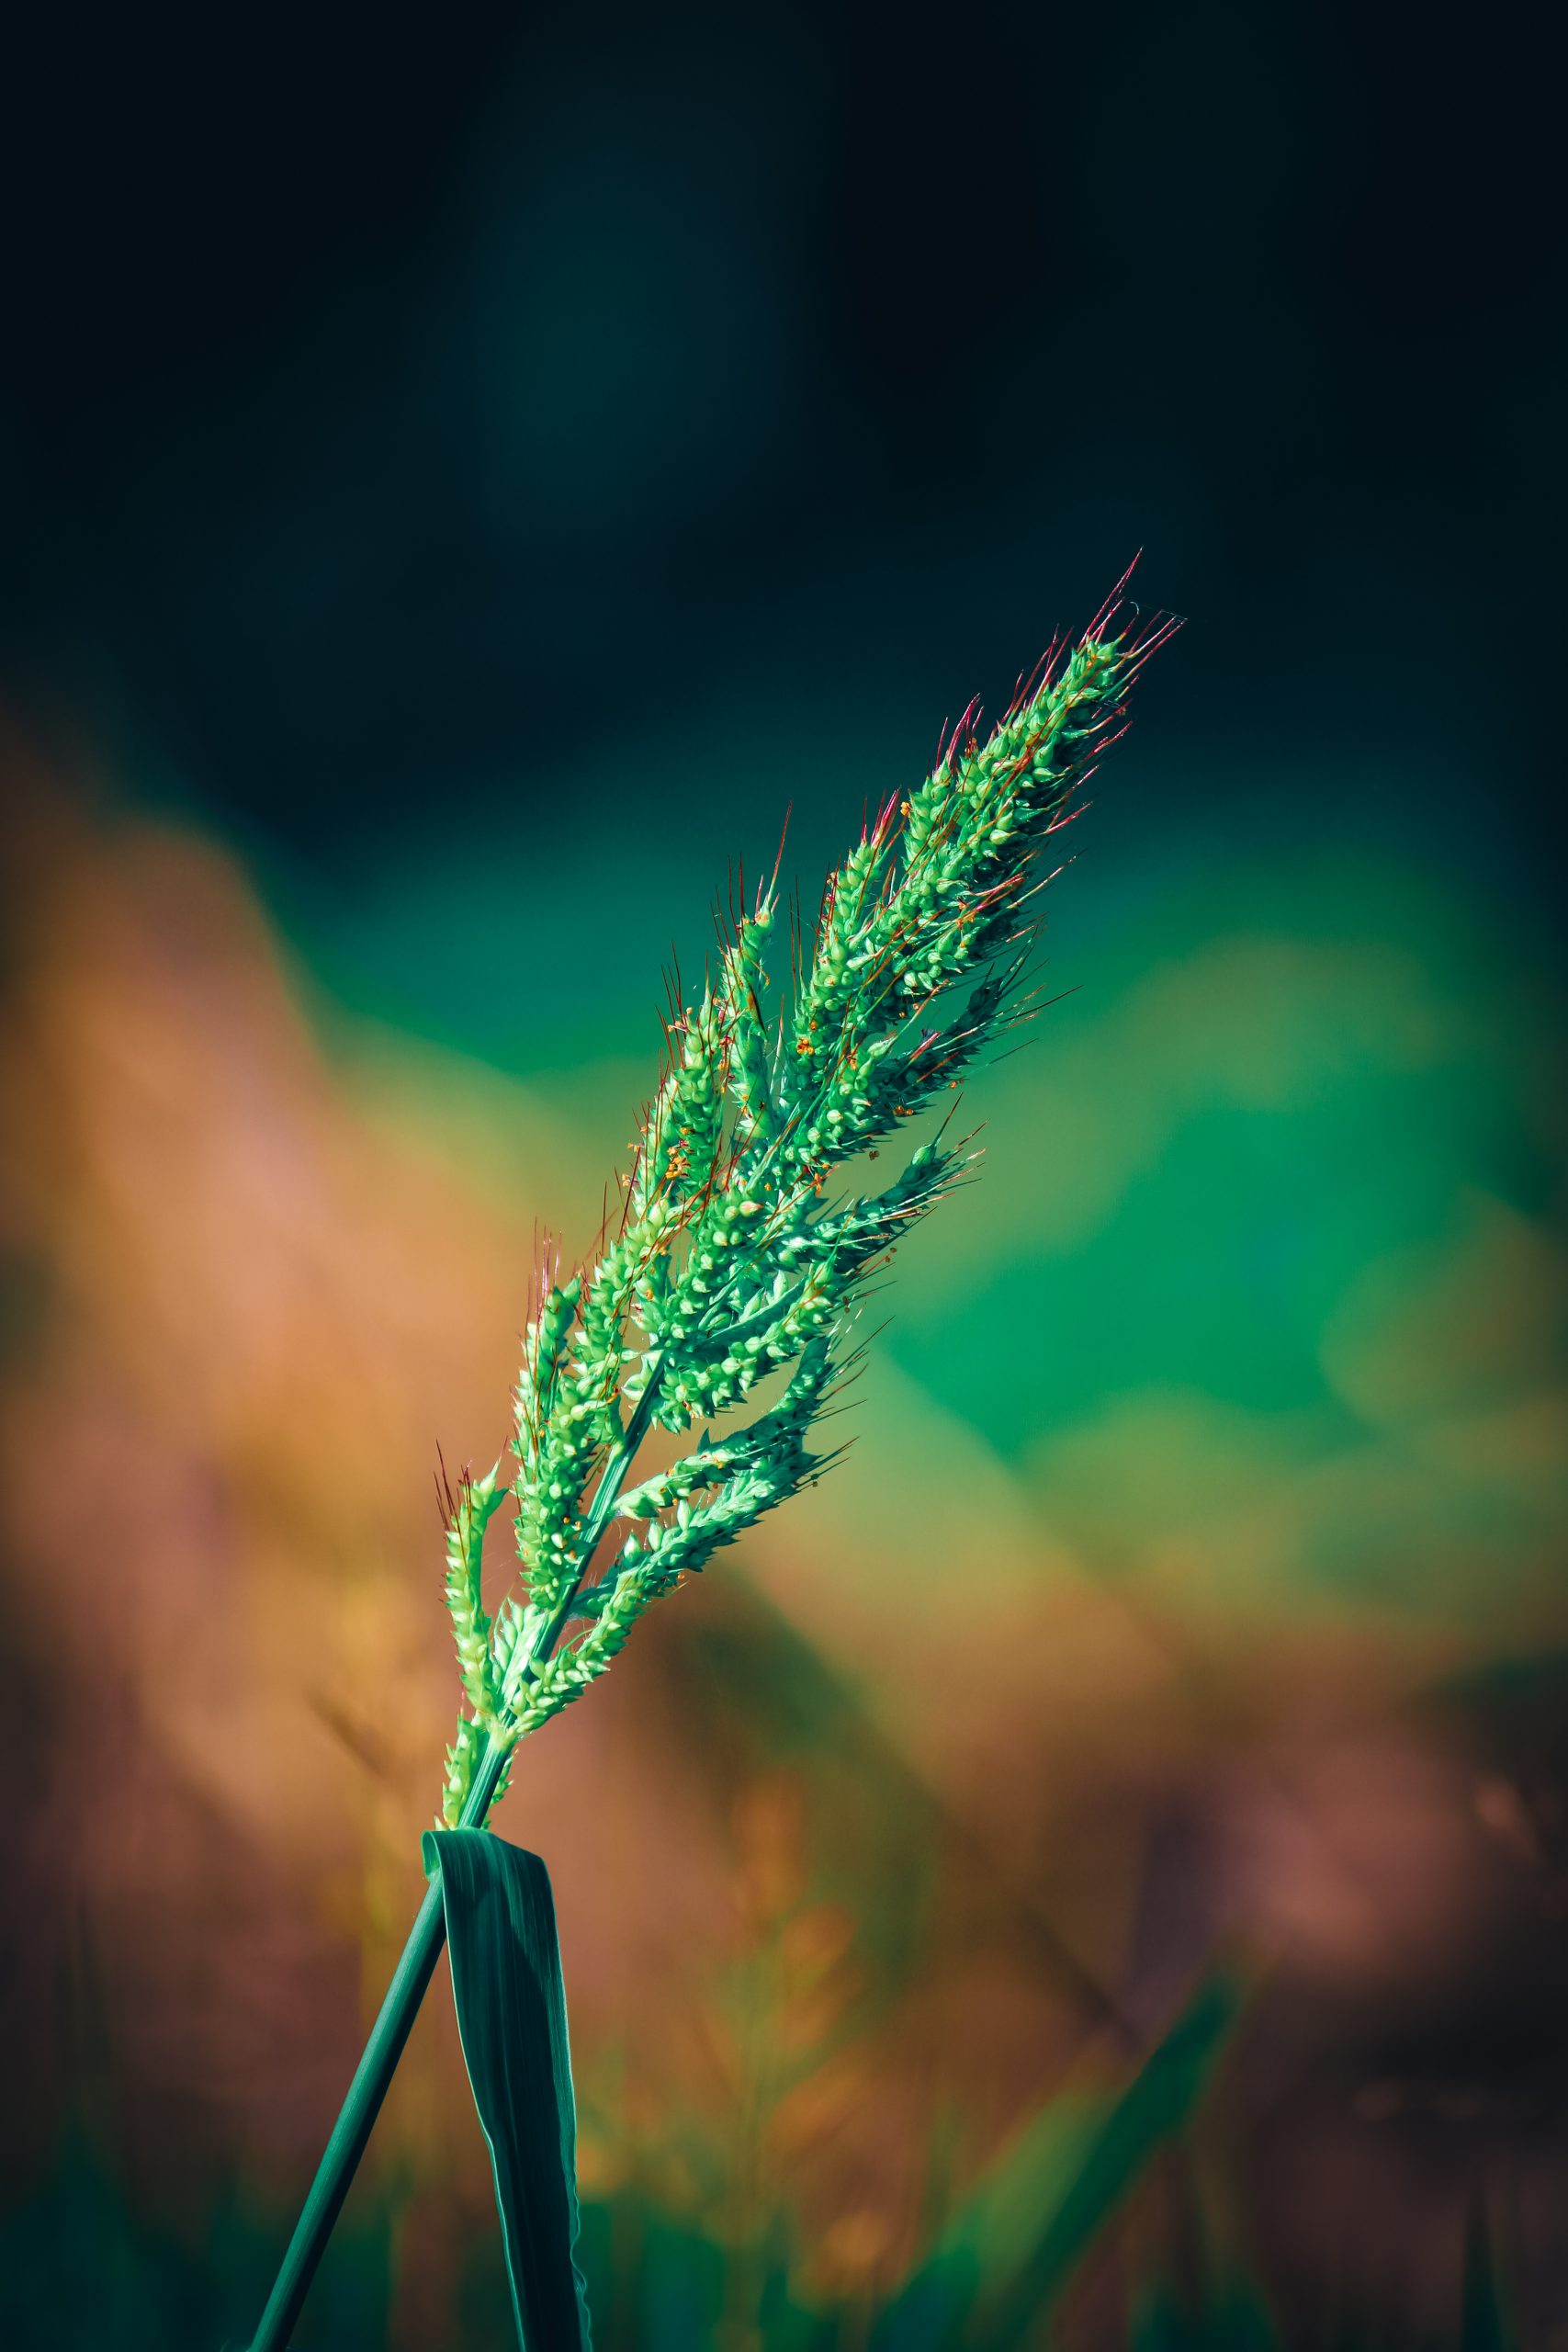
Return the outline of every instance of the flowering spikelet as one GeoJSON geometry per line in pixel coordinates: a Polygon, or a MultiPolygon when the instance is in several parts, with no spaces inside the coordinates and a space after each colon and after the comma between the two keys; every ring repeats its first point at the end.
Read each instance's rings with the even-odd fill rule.
{"type": "Polygon", "coordinates": [[[773,881],[730,925],[707,987],[693,1005],[675,998],[664,1074],[643,1120],[618,1231],[564,1284],[541,1273],[541,1304],[525,1337],[513,1442],[521,1586],[491,1627],[480,1600],[480,1549],[502,1493],[494,1472],[450,1498],[447,1592],[468,1707],[449,1756],[445,1819],[462,1816],[485,1746],[498,1756],[575,1699],[611,1663],[644,1609],[826,1467],[806,1441],[852,1360],[848,1336],[857,1306],[901,1237],[951,1189],[976,1155],[930,1138],[882,1191],[829,1200],[829,1182],[942,1094],[1029,1010],[1021,995],[1041,846],[1067,822],[1099,753],[1120,731],[1127,687],[1176,621],[1116,629],[1123,582],[1077,644],[1055,644],[984,741],[973,705],[944,740],[930,775],[906,800],[887,802],[826,888],[812,944],[770,1049],[764,959],[777,909],[773,881]],[[794,1366],[781,1394],[751,1421],[716,1441],[708,1428],[683,1459],[625,1489],[651,1427],[680,1434],[739,1408],[771,1374],[794,1366]]]}
{"type": "Polygon", "coordinates": [[[496,1693],[491,1643],[491,1623],[482,1603],[481,1562],[485,1529],[504,1498],[498,1463],[485,1476],[477,1480],[467,1467],[461,1473],[456,1495],[446,1481],[444,1465],[440,1483],[447,1532],[446,1597],[454,1625],[459,1668],[468,1702],[475,1717],[488,1727],[494,1716],[496,1693]]]}

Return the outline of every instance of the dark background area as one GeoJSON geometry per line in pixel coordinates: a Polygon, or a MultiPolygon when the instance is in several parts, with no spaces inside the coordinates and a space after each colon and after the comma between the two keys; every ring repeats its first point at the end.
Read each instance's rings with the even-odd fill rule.
{"type": "Polygon", "coordinates": [[[142,774],[299,858],[333,862],[460,789],[468,811],[551,819],[551,758],[586,727],[610,736],[739,673],[764,716],[802,673],[849,694],[868,663],[997,689],[1027,611],[1042,636],[1145,545],[1147,592],[1198,623],[1151,689],[1168,743],[1251,760],[1337,741],[1350,791],[1368,740],[1397,743],[1438,824],[1467,823],[1522,876],[1540,877],[1557,794],[1548,687],[1563,488],[1556,368],[1562,264],[1552,76],[1529,11],[1446,20],[1388,6],[1078,9],[978,3],[946,14],[857,6],[415,14],[44,11],[10,37],[3,590],[12,678],[133,745],[142,774]],[[1487,775],[1485,808],[1458,805],[1455,776],[1487,775]]]}

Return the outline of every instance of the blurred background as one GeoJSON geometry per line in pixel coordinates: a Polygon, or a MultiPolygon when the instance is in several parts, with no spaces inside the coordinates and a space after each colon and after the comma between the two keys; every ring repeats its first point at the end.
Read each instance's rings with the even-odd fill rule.
{"type": "MultiPolygon", "coordinates": [[[[610,2352],[935,2346],[944,2292],[989,2298],[998,2345],[1568,2346],[1568,1637],[1555,603],[1564,493],[1553,89],[1529,17],[1495,8],[1451,41],[1412,11],[1348,6],[734,9],[38,12],[8,35],[6,345],[0,435],[4,1461],[0,1744],[6,1790],[0,2314],[13,2346],[211,2346],[251,2325],[412,1912],[454,1707],[432,1470],[501,1450],[537,1219],[585,1249],[656,1059],[661,959],[698,965],[727,869],[784,856],[809,898],[872,803],[925,773],[940,727],[977,689],[995,707],[1058,624],[1079,625],[1141,545],[1137,596],[1190,619],[1153,671],[1048,910],[1053,1008],[1029,1046],[972,1085],[988,1166],[905,1250],[843,1467],[650,1620],[604,1687],[528,1747],[498,1825],[553,1871],[574,2024],[588,2274],[610,2352]]],[[[493,2203],[442,1973],[297,2339],[351,2352],[511,2341],[493,2203]]]]}

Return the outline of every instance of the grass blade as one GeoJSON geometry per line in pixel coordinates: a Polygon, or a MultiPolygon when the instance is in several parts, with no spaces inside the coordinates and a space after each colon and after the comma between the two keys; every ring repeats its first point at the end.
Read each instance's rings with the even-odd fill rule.
{"type": "Polygon", "coordinates": [[[982,2352],[1018,2352],[1157,2150],[1186,2127],[1240,2012],[1243,1987],[1224,1972],[1209,1978],[1125,2090],[1110,2102],[1058,2098],[987,2182],[881,2320],[873,2339],[875,2352],[945,2352],[963,2344],[982,2352]]]}
{"type": "Polygon", "coordinates": [[[423,1843],[427,1874],[440,1885],[445,1905],[457,2017],[475,2103],[491,2153],[515,2321],[523,2352],[590,2352],[591,2331],[584,2283],[574,2259],[580,2220],[575,2171],[576,2119],[558,1943],[549,1879],[540,1858],[481,1830],[428,1832],[423,1843]]]}
{"type": "Polygon", "coordinates": [[[1184,2128],[1198,2104],[1239,2013],[1243,1987],[1234,1976],[1219,1973],[1205,1981],[1193,2000],[1109,2112],[1021,2267],[987,2315],[983,2343],[998,2347],[1017,2344],[1061,2289],[1099,2233],[1121,2204],[1156,2150],[1184,2128]]]}

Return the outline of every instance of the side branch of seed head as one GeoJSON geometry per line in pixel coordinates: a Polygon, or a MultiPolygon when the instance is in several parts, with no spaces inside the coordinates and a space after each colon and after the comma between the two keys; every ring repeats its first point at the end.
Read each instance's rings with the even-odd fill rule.
{"type": "Polygon", "coordinates": [[[457,1820],[486,1741],[507,1747],[575,1699],[609,1664],[644,1609],[824,1469],[806,1442],[849,1363],[852,1317],[903,1234],[952,1189],[976,1154],[936,1133],[882,1191],[828,1198],[834,1171],[877,1149],[1035,1008],[1024,984],[1042,846],[1079,811],[1081,788],[1122,726],[1128,686],[1178,622],[1117,628],[1125,580],[1077,643],[1055,642],[984,741],[974,704],[943,737],[931,774],[907,798],[887,800],[825,888],[807,958],[794,918],[790,1001],[769,1022],[766,956],[778,909],[777,875],[719,926],[718,950],[699,1001],[686,1004],[677,975],[660,1080],[641,1119],[616,1229],[566,1282],[546,1252],[523,1349],[513,1441],[520,1584],[491,1624],[479,1575],[485,1530],[502,1496],[496,1472],[447,1493],[447,1587],[467,1705],[449,1759],[444,1817],[457,1820]],[[704,1432],[682,1460],[626,1488],[643,1439],[654,1426],[679,1436],[736,1410],[771,1374],[790,1373],[773,1404],[727,1438],[704,1432]]]}

